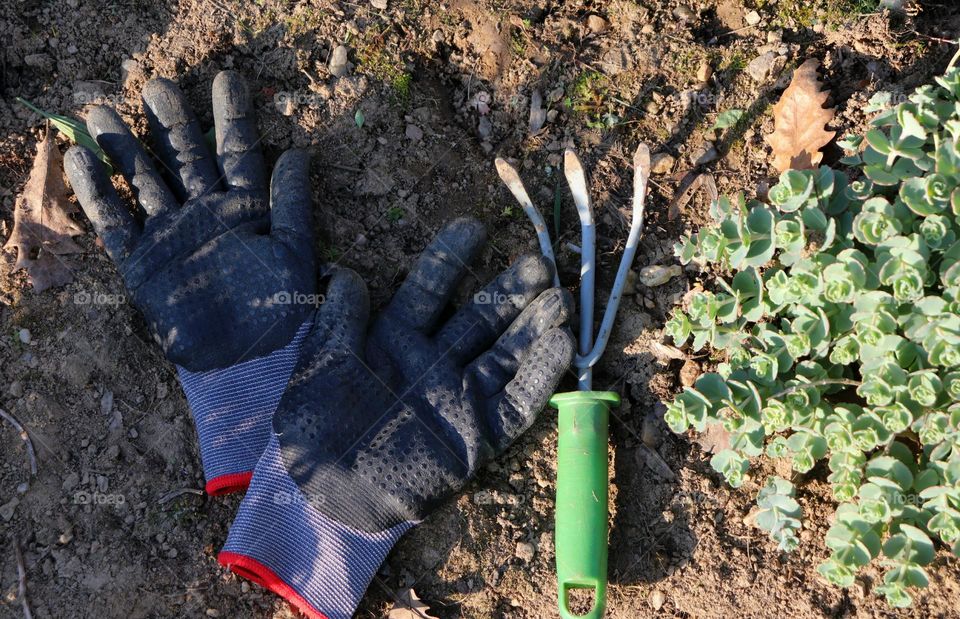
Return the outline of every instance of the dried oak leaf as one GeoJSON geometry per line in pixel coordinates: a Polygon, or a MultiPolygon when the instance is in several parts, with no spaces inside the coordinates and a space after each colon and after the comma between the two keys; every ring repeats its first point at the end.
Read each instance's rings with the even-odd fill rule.
{"type": "Polygon", "coordinates": [[[829,91],[823,91],[817,72],[819,62],[815,59],[809,59],[794,71],[791,82],[773,109],[775,131],[765,138],[773,150],[773,165],[780,173],[789,169],[814,169],[823,157],[820,150],[833,139],[835,132],[825,130],[825,125],[833,120],[835,113],[834,108],[823,108],[824,104],[829,95],[829,91]]]}
{"type": "Polygon", "coordinates": [[[428,614],[429,608],[417,595],[415,591],[411,588],[406,590],[400,594],[394,606],[387,615],[387,619],[438,619],[433,615],[428,614]]]}
{"type": "Polygon", "coordinates": [[[83,232],[82,228],[69,215],[77,210],[68,198],[69,193],[63,178],[63,158],[53,138],[53,132],[48,125],[44,139],[38,143],[37,152],[30,175],[22,193],[16,198],[13,231],[3,249],[14,249],[18,253],[14,270],[24,268],[35,291],[39,292],[47,288],[66,284],[72,280],[72,273],[59,255],[81,252],[81,248],[70,238],[83,232]]]}
{"type": "Polygon", "coordinates": [[[707,425],[704,432],[698,434],[694,440],[699,444],[702,450],[706,453],[716,453],[730,448],[730,434],[724,427],[722,423],[716,422],[707,425]]]}

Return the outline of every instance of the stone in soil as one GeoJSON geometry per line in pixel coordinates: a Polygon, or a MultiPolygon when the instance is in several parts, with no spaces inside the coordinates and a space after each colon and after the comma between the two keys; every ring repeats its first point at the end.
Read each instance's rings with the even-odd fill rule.
{"type": "Polygon", "coordinates": [[[785,65],[785,58],[778,56],[776,52],[772,51],[768,51],[753,60],[747,65],[746,70],[752,79],[757,82],[762,82],[779,71],[785,65]]]}
{"type": "Polygon", "coordinates": [[[337,77],[342,77],[348,75],[351,67],[348,58],[348,51],[347,47],[343,45],[338,45],[333,51],[329,63],[329,70],[331,74],[337,77]]]}

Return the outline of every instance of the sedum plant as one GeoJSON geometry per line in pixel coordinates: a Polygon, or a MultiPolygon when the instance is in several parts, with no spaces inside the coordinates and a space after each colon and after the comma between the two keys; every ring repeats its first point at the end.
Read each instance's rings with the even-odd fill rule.
{"type": "MultiPolygon", "coordinates": [[[[951,69],[934,84],[919,88],[900,106],[883,107],[865,136],[843,139],[849,176],[829,168],[786,171],[769,193],[769,204],[739,197],[718,199],[710,209],[711,223],[675,246],[681,262],[713,266],[731,274],[718,280],[716,291],[695,291],[669,319],[664,332],[678,344],[713,351],[720,361],[715,372],[704,374],[669,405],[664,419],[675,433],[721,423],[729,435],[729,447],[713,455],[711,464],[734,488],[742,484],[754,457],[786,458],[796,473],[806,473],[822,462],[838,506],[825,541],[832,554],[818,569],[830,583],[850,587],[859,569],[872,562],[884,568],[883,582],[873,588],[896,608],[911,605],[911,590],[927,585],[926,569],[938,544],[960,554],[960,220],[960,70],[951,69]]],[[[801,514],[789,481],[772,477],[759,493],[757,522],[787,552],[796,546],[801,514]]]]}

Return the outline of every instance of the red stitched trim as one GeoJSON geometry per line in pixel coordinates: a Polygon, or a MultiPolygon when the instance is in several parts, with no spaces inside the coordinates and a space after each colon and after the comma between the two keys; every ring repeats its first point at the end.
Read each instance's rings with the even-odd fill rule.
{"type": "Polygon", "coordinates": [[[236,473],[228,474],[219,476],[207,482],[205,488],[207,493],[212,496],[223,495],[239,491],[244,490],[249,486],[253,473],[251,470],[250,472],[236,473]]]}
{"type": "Polygon", "coordinates": [[[316,609],[293,589],[283,581],[271,570],[259,562],[247,556],[227,551],[221,551],[218,556],[218,562],[235,573],[264,587],[282,597],[310,619],[328,619],[325,615],[316,609]]]}

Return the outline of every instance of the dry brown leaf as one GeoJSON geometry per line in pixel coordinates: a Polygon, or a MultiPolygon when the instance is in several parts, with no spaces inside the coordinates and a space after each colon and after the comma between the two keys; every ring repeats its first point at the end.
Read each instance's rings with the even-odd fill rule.
{"type": "Polygon", "coordinates": [[[835,132],[825,130],[825,125],[833,120],[835,112],[834,108],[823,108],[830,91],[821,91],[822,85],[817,74],[818,60],[809,59],[794,71],[791,82],[773,109],[775,131],[766,138],[773,150],[773,165],[780,173],[789,169],[814,169],[822,159],[821,149],[833,139],[835,132]]]}
{"type": "Polygon", "coordinates": [[[429,606],[420,600],[415,591],[411,588],[399,594],[398,598],[394,606],[387,615],[387,619],[438,619],[433,615],[428,614],[429,606]]]}
{"type": "Polygon", "coordinates": [[[45,137],[38,145],[37,152],[31,172],[23,192],[16,199],[13,231],[3,249],[13,249],[18,253],[14,269],[25,269],[35,292],[39,292],[50,287],[63,285],[72,280],[72,273],[59,255],[81,252],[80,248],[71,237],[82,233],[82,229],[69,215],[77,210],[68,199],[69,194],[63,176],[63,158],[53,138],[53,133],[48,124],[45,137]]]}
{"type": "Polygon", "coordinates": [[[671,360],[684,360],[688,357],[684,352],[674,346],[673,346],[656,341],[651,341],[649,345],[651,353],[656,359],[662,363],[668,362],[671,360]]]}
{"type": "Polygon", "coordinates": [[[730,433],[724,428],[722,423],[716,422],[707,425],[704,432],[698,434],[694,440],[700,445],[702,450],[706,453],[717,453],[730,447],[730,433]]]}

